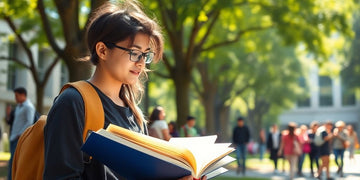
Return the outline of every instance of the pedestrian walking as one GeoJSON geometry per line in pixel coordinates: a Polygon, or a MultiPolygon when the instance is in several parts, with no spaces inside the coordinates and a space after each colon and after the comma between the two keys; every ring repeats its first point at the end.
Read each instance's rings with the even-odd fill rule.
{"type": "Polygon", "coordinates": [[[247,144],[249,143],[250,137],[250,133],[249,128],[245,125],[243,117],[238,117],[237,120],[237,125],[233,130],[233,136],[232,138],[234,143],[236,147],[236,158],[238,167],[237,169],[237,173],[238,175],[241,171],[244,176],[246,172],[246,158],[247,144]]]}
{"type": "Polygon", "coordinates": [[[301,148],[299,144],[299,137],[295,134],[296,124],[292,122],[291,121],[288,125],[287,131],[285,131],[282,137],[282,138],[278,154],[279,157],[283,151],[285,157],[289,163],[290,168],[289,172],[289,176],[290,180],[292,180],[294,177],[296,169],[298,158],[298,157],[301,153],[301,148]]]}
{"type": "Polygon", "coordinates": [[[359,143],[358,139],[357,134],[352,125],[347,125],[348,136],[349,144],[348,151],[349,149],[349,158],[351,163],[355,163],[355,157],[354,159],[355,149],[357,149],[359,147],[359,143]]]}
{"type": "Polygon", "coordinates": [[[343,172],[344,158],[344,153],[349,144],[347,131],[345,128],[345,123],[342,121],[337,121],[335,124],[334,135],[332,144],[333,146],[333,150],[335,158],[335,162],[338,168],[337,170],[337,174],[339,174],[341,178],[342,177],[344,176],[343,172]]]}
{"type": "Polygon", "coordinates": [[[266,150],[266,136],[265,131],[263,128],[260,130],[258,143],[259,145],[258,150],[259,148],[259,157],[260,161],[262,161],[264,156],[264,154],[266,150]]]}
{"type": "Polygon", "coordinates": [[[317,121],[313,121],[310,125],[310,129],[308,135],[310,143],[310,148],[309,159],[310,167],[311,177],[315,177],[315,172],[317,172],[318,172],[319,168],[319,147],[315,145],[314,140],[316,132],[319,126],[318,122],[317,121]],[[313,165],[315,163],[317,170],[315,171],[313,165]]]}
{"type": "Polygon", "coordinates": [[[306,155],[307,154],[311,151],[310,146],[308,134],[307,129],[308,131],[308,129],[306,125],[301,125],[300,128],[297,129],[298,133],[299,141],[300,147],[301,145],[302,153],[299,155],[298,160],[298,169],[297,176],[302,177],[304,176],[302,169],[304,160],[306,155]]]}
{"type": "Polygon", "coordinates": [[[281,139],[281,134],[278,129],[278,127],[275,123],[271,128],[269,133],[268,133],[266,145],[267,145],[267,148],[270,153],[270,158],[273,162],[274,166],[274,174],[277,174],[278,172],[278,160],[279,158],[278,153],[280,145],[281,139]]]}
{"type": "MultiPolygon", "coordinates": [[[[329,162],[329,158],[331,150],[330,141],[332,140],[333,136],[332,130],[333,126],[331,122],[326,122],[325,125],[321,126],[318,128],[315,136],[317,136],[318,133],[323,141],[319,147],[319,155],[321,160],[321,164],[319,168],[318,173],[316,177],[321,180],[323,168],[324,169],[326,169],[326,176],[327,180],[333,180],[333,179],[330,175],[329,162]]],[[[314,142],[316,142],[316,138],[318,137],[315,137],[314,142]]]]}
{"type": "Polygon", "coordinates": [[[34,106],[31,102],[27,97],[27,90],[23,87],[19,87],[15,89],[14,88],[15,99],[17,104],[14,111],[13,120],[11,127],[10,136],[10,159],[8,165],[8,179],[10,180],[11,179],[12,169],[12,164],[13,158],[15,151],[19,138],[26,129],[27,128],[33,124],[34,114],[35,116],[35,110],[34,106]]]}

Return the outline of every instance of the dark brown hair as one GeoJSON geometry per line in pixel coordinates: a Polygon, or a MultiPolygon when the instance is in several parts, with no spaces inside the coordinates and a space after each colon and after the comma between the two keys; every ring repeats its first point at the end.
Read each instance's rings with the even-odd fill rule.
{"type": "MultiPolygon", "coordinates": [[[[95,47],[98,42],[111,43],[116,43],[121,41],[130,40],[129,46],[131,46],[137,33],[143,33],[150,36],[150,48],[155,54],[154,61],[156,62],[162,58],[163,50],[163,37],[161,33],[159,25],[155,21],[151,19],[142,11],[138,2],[134,0],[128,0],[120,4],[114,4],[110,2],[106,2],[96,10],[93,14],[87,29],[87,43],[90,54],[90,60],[95,66],[100,62],[95,47]]],[[[143,129],[142,125],[145,120],[141,110],[138,106],[140,102],[143,92],[143,82],[146,78],[146,73],[147,69],[140,73],[139,81],[135,85],[128,84],[124,84],[121,88],[119,96],[131,109],[140,127],[143,129]]],[[[112,46],[107,48],[113,48],[112,46]]]]}
{"type": "Polygon", "coordinates": [[[149,118],[149,126],[151,126],[156,120],[160,120],[160,116],[159,118],[161,112],[164,110],[161,106],[158,106],[154,108],[149,118]]]}
{"type": "Polygon", "coordinates": [[[291,122],[288,124],[288,128],[289,134],[291,137],[295,136],[295,130],[297,126],[297,124],[293,122],[291,122]]]}
{"type": "Polygon", "coordinates": [[[98,42],[115,43],[129,39],[132,43],[137,33],[142,33],[146,34],[150,36],[150,47],[155,54],[154,61],[156,61],[162,58],[163,48],[163,38],[160,29],[158,25],[155,21],[151,19],[139,8],[139,4],[135,1],[127,1],[121,4],[115,4],[108,2],[105,3],[96,10],[93,14],[87,29],[87,42],[88,48],[91,54],[90,59],[92,63],[96,65],[99,61],[98,56],[96,53],[95,47],[98,42]]]}

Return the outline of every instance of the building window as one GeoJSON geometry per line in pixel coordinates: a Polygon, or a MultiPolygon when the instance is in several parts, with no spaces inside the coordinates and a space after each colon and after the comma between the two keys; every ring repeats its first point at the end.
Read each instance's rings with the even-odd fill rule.
{"type": "Polygon", "coordinates": [[[299,78],[299,85],[303,90],[303,92],[301,96],[298,100],[297,103],[297,107],[310,107],[310,100],[309,89],[307,85],[306,80],[304,77],[300,77],[302,78],[299,78]]]}
{"type": "Polygon", "coordinates": [[[331,106],[333,105],[332,90],[332,81],[330,77],[326,76],[320,76],[319,79],[319,102],[320,106],[331,106]]]}
{"type": "Polygon", "coordinates": [[[345,82],[344,78],[342,78],[341,85],[342,83],[341,88],[342,104],[344,106],[352,106],[356,104],[355,90],[354,88],[350,88],[345,82]]]}
{"type": "Polygon", "coordinates": [[[17,44],[13,43],[10,43],[9,46],[8,52],[9,60],[7,72],[7,88],[8,90],[12,90],[16,88],[16,74],[17,69],[16,65],[13,61],[12,58],[17,58],[18,48],[17,44]]]}

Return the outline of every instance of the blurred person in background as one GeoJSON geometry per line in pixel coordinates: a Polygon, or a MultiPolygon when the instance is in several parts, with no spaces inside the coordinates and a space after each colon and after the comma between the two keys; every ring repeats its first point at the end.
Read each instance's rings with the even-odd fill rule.
{"type": "Polygon", "coordinates": [[[267,148],[270,154],[270,159],[273,161],[274,165],[274,174],[277,174],[278,172],[278,159],[279,157],[277,153],[278,153],[280,145],[281,138],[281,134],[278,129],[278,127],[275,123],[271,128],[269,133],[267,137],[267,143],[266,141],[267,148]]]}
{"type": "Polygon", "coordinates": [[[332,144],[333,146],[333,151],[335,158],[335,162],[338,168],[337,173],[338,174],[342,177],[344,176],[343,173],[344,158],[344,154],[345,150],[349,144],[347,131],[345,128],[345,123],[342,121],[337,121],[335,124],[336,129],[335,127],[333,134],[334,135],[332,144]],[[340,157],[340,162],[338,161],[339,159],[340,157]]]}
{"type": "Polygon", "coordinates": [[[177,130],[177,125],[175,121],[172,121],[168,123],[168,126],[170,134],[172,137],[179,137],[179,134],[177,130]]]}
{"type": "Polygon", "coordinates": [[[180,132],[180,136],[183,137],[192,137],[199,136],[199,135],[196,128],[195,127],[196,122],[196,118],[192,116],[188,116],[187,119],[187,120],[186,124],[181,127],[180,132]]]}
{"type": "Polygon", "coordinates": [[[290,122],[287,129],[282,136],[282,137],[279,150],[278,152],[278,156],[279,156],[283,153],[285,158],[286,158],[289,163],[290,166],[289,175],[290,180],[291,180],[295,177],[294,176],[296,169],[299,154],[297,154],[296,150],[295,152],[296,144],[299,144],[299,137],[295,134],[296,126],[298,125],[294,124],[296,123],[290,122]]]}
{"type": "Polygon", "coordinates": [[[355,162],[354,153],[355,153],[355,149],[356,149],[359,147],[359,143],[356,131],[354,130],[352,125],[347,125],[347,128],[346,128],[348,132],[349,147],[348,148],[349,152],[349,156],[350,162],[355,162]]]}
{"type": "Polygon", "coordinates": [[[318,146],[316,146],[314,142],[315,134],[319,126],[318,122],[317,121],[313,121],[310,125],[310,129],[308,133],[308,135],[310,143],[310,149],[311,149],[309,154],[310,164],[311,177],[315,177],[315,176],[314,172],[317,172],[319,169],[319,150],[318,146]],[[317,169],[317,171],[314,171],[313,165],[314,161],[315,162],[317,169]]]}
{"type": "Polygon", "coordinates": [[[329,121],[324,124],[324,125],[319,127],[317,131],[321,132],[321,136],[324,142],[323,144],[319,146],[319,155],[321,160],[321,164],[319,168],[318,173],[316,177],[319,179],[321,179],[323,169],[325,168],[326,170],[326,176],[327,180],[333,180],[333,179],[330,175],[329,162],[329,158],[331,150],[331,146],[330,146],[333,135],[332,131],[333,125],[330,121],[329,121]]]}
{"type": "Polygon", "coordinates": [[[13,119],[10,136],[10,150],[11,156],[9,162],[8,171],[8,175],[9,173],[8,179],[11,179],[12,169],[12,164],[13,158],[15,151],[19,138],[26,129],[27,128],[33,124],[34,117],[35,113],[35,109],[33,104],[31,102],[27,97],[27,90],[23,87],[19,87],[15,89],[14,90],[15,99],[17,104],[14,111],[13,119]]]}
{"type": "Polygon", "coordinates": [[[168,126],[167,122],[165,120],[165,116],[166,116],[164,108],[160,106],[156,106],[158,107],[155,107],[150,116],[149,121],[149,125],[148,123],[149,129],[149,135],[154,137],[168,141],[171,137],[168,126]]]}
{"type": "Polygon", "coordinates": [[[259,137],[259,148],[258,146],[259,150],[259,158],[261,162],[263,159],[264,154],[266,150],[266,137],[265,130],[263,128],[260,130],[259,137]]]}
{"type": "Polygon", "coordinates": [[[245,161],[246,163],[246,158],[247,144],[249,143],[250,137],[250,133],[249,129],[244,123],[244,118],[242,117],[238,117],[237,120],[237,125],[233,130],[233,135],[232,140],[236,147],[236,156],[238,168],[237,169],[237,173],[238,175],[241,171],[244,176],[246,172],[246,166],[245,161]]]}
{"type": "Polygon", "coordinates": [[[297,129],[297,134],[299,138],[300,145],[302,149],[302,154],[299,156],[298,161],[298,170],[297,174],[299,177],[303,177],[304,175],[302,171],[303,164],[305,157],[305,155],[309,153],[311,151],[310,146],[309,139],[307,131],[308,129],[306,125],[301,125],[300,128],[297,129]]]}

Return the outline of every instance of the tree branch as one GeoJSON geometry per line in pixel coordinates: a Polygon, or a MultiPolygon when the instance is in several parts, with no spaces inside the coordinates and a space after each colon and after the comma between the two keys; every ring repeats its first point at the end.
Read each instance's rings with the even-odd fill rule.
{"type": "Polygon", "coordinates": [[[263,26],[255,27],[251,27],[247,29],[239,31],[236,36],[236,37],[230,40],[225,41],[213,44],[206,48],[204,48],[200,51],[207,51],[220,47],[228,45],[235,43],[239,41],[243,34],[254,31],[258,31],[266,29],[273,27],[272,25],[270,26],[263,26]]]}
{"type": "Polygon", "coordinates": [[[168,72],[172,73],[172,67],[168,58],[164,53],[163,56],[163,61],[166,68],[167,68],[168,72]]]}
{"type": "MultiPolygon", "coordinates": [[[[175,37],[174,36],[174,34],[172,34],[172,30],[171,32],[169,21],[171,21],[167,18],[170,16],[166,13],[166,11],[165,7],[160,4],[164,3],[160,0],[156,1],[158,2],[158,4],[160,11],[161,17],[163,24],[163,26],[168,33],[169,34],[169,38],[175,37]]],[[[173,39],[170,40],[173,41],[173,39]]]]}
{"type": "Polygon", "coordinates": [[[14,57],[10,57],[0,56],[0,60],[5,60],[12,61],[21,66],[27,69],[30,69],[30,65],[29,67],[28,65],[24,63],[20,60],[14,57]]]}
{"type": "Polygon", "coordinates": [[[214,16],[211,21],[209,25],[205,34],[199,43],[198,42],[197,48],[200,49],[202,49],[199,47],[202,47],[210,34],[210,33],[214,26],[220,14],[220,11],[218,11],[214,13],[214,16]]]}
{"type": "Polygon", "coordinates": [[[155,75],[165,79],[170,79],[171,77],[165,74],[161,73],[157,71],[152,71],[150,72],[155,74],[155,75]]]}
{"type": "Polygon", "coordinates": [[[45,33],[49,43],[52,48],[59,56],[63,57],[64,53],[64,52],[58,45],[55,40],[55,38],[52,32],[50,23],[48,19],[46,14],[43,0],[38,0],[37,8],[40,15],[43,27],[45,31],[45,33]]]}
{"type": "MultiPolygon", "coordinates": [[[[4,20],[8,23],[9,27],[11,28],[13,32],[16,36],[22,47],[23,47],[28,58],[30,63],[30,66],[27,66],[29,70],[30,70],[33,75],[35,83],[39,82],[38,81],[38,76],[35,67],[35,65],[32,53],[30,49],[24,39],[19,32],[11,18],[8,16],[4,16],[4,20]]],[[[21,62],[20,60],[19,62],[21,62]]]]}
{"type": "Polygon", "coordinates": [[[59,56],[56,56],[53,61],[50,65],[46,70],[45,75],[44,73],[44,78],[41,83],[41,86],[45,86],[45,85],[47,82],[49,78],[51,73],[55,66],[58,62],[60,60],[59,56]]]}
{"type": "Polygon", "coordinates": [[[188,46],[187,50],[185,57],[186,62],[185,63],[186,69],[190,69],[192,63],[192,58],[191,58],[193,54],[194,50],[195,43],[195,39],[197,35],[200,28],[200,27],[199,23],[198,18],[195,17],[194,20],[193,25],[190,36],[188,42],[189,45],[188,46]]]}

